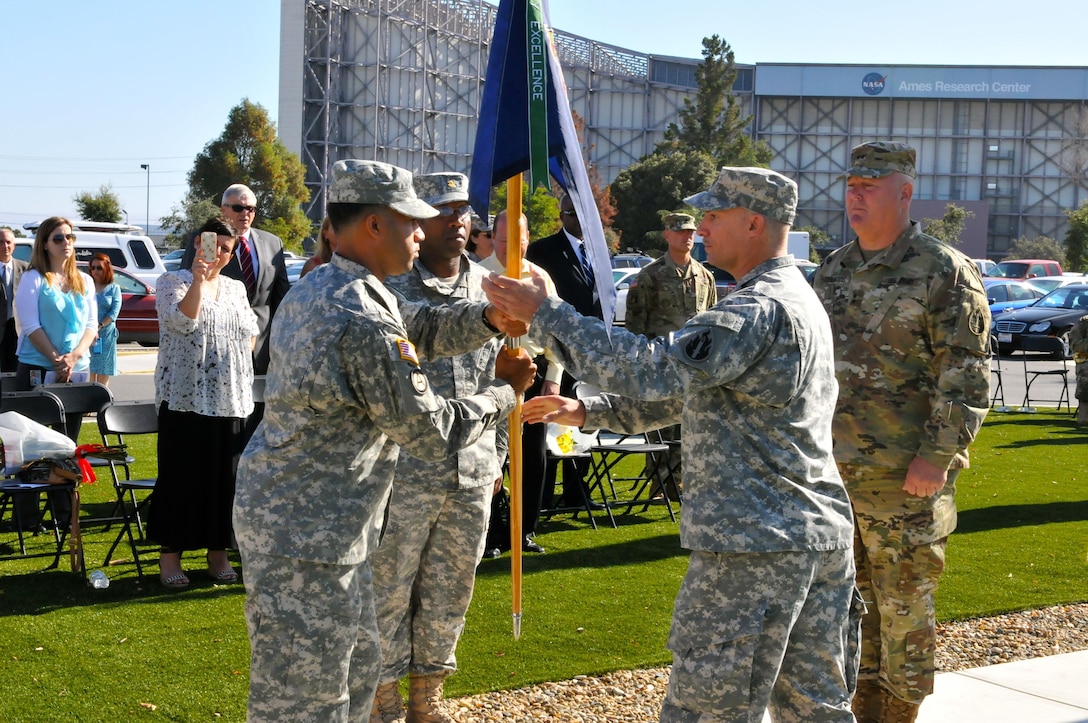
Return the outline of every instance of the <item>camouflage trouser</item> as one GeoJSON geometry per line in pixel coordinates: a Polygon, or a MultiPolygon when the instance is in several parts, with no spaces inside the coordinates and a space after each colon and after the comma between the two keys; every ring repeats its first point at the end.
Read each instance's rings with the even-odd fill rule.
{"type": "Polygon", "coordinates": [[[854,722],[849,703],[855,686],[858,625],[862,608],[855,590],[853,560],[849,549],[828,551],[761,553],[728,553],[693,552],[675,606],[668,647],[673,653],[673,664],[660,720],[669,723],[706,723],[710,721],[760,721],[768,706],[776,723],[854,722]]]}
{"type": "Polygon", "coordinates": [[[840,471],[850,493],[855,515],[855,553],[858,587],[868,607],[862,629],[862,649],[859,678],[872,680],[879,679],[885,688],[904,701],[919,703],[933,691],[936,640],[935,591],[944,566],[947,537],[955,528],[956,514],[954,501],[955,483],[959,470],[949,470],[946,487],[934,497],[918,498],[901,490],[907,470],[840,465],[840,471]]]}
{"type": "Polygon", "coordinates": [[[491,508],[492,485],[464,490],[446,490],[396,482],[393,486],[384,536],[379,547],[370,557],[374,576],[375,606],[382,647],[382,667],[379,683],[396,681],[408,673],[426,674],[456,670],[455,648],[465,625],[465,615],[472,597],[476,567],[482,557],[491,508]]]}
{"type": "Polygon", "coordinates": [[[338,723],[369,720],[380,664],[380,645],[374,617],[370,567],[366,562],[356,565],[328,565],[242,550],[242,558],[246,591],[245,615],[252,653],[247,720],[252,723],[259,721],[338,723]]]}
{"type": "Polygon", "coordinates": [[[1088,361],[1076,363],[1075,370],[1075,398],[1080,402],[1084,404],[1088,404],[1088,361]]]}

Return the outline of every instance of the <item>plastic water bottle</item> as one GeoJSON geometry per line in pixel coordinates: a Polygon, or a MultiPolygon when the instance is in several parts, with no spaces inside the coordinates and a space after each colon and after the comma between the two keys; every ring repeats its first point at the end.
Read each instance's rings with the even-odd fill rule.
{"type": "Polygon", "coordinates": [[[105,589],[109,587],[110,581],[106,574],[101,570],[94,570],[89,576],[89,581],[91,586],[96,589],[105,589]]]}

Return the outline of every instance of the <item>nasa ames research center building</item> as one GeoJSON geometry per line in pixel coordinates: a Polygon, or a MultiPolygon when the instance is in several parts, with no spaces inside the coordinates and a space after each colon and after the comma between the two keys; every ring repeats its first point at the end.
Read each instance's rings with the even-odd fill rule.
{"type": "MultiPolygon", "coordinates": [[[[919,152],[913,218],[940,218],[951,201],[972,211],[960,248],[971,257],[1001,259],[1015,238],[1044,235],[1061,240],[1067,229],[1065,212],[1088,200],[1088,67],[822,65],[773,63],[739,64],[734,91],[744,112],[753,115],[751,134],[775,151],[771,166],[799,182],[800,200],[796,225],[822,227],[838,246],[852,238],[844,212],[845,171],[851,146],[872,139],[910,142],[919,152]]],[[[470,170],[478,107],[497,7],[480,0],[281,0],[280,106],[278,110],[280,138],[305,162],[312,199],[307,210],[313,221],[322,219],[330,168],[340,158],[378,159],[422,173],[470,170]]],[[[581,118],[588,157],[605,183],[652,150],[695,89],[695,69],[701,59],[656,56],[600,43],[556,29],[554,39],[574,112],[581,118]]]]}

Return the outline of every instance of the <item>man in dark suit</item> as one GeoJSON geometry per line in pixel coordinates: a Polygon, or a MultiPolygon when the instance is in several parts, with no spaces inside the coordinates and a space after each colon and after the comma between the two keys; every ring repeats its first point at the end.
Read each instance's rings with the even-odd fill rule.
{"type": "MultiPolygon", "coordinates": [[[[531,243],[525,255],[526,259],[544,269],[551,277],[559,297],[571,304],[581,315],[604,318],[589,259],[586,254],[581,225],[571,196],[561,198],[559,219],[563,227],[559,232],[531,243]]],[[[581,496],[569,480],[584,480],[587,469],[584,463],[574,460],[564,460],[564,481],[562,506],[581,506],[581,496]]],[[[545,507],[552,506],[550,490],[554,490],[555,470],[548,470],[549,479],[545,483],[543,494],[545,507]]],[[[576,380],[564,372],[561,384],[561,395],[574,398],[573,386],[576,380]]],[[[546,373],[546,360],[539,357],[536,361],[540,375],[546,373]]]]}
{"type": "Polygon", "coordinates": [[[17,364],[16,350],[18,341],[14,318],[15,308],[15,293],[22,275],[28,266],[26,262],[13,258],[12,254],[15,248],[15,238],[13,230],[0,228],[0,299],[3,317],[0,321],[0,372],[15,372],[17,364]]]}

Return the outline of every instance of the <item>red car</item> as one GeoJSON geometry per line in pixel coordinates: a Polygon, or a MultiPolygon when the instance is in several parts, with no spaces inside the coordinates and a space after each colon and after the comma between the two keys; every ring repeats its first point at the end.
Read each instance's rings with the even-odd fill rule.
{"type": "MultiPolygon", "coordinates": [[[[138,279],[127,272],[114,267],[114,281],[122,290],[122,308],[116,323],[119,334],[118,343],[138,343],[144,346],[157,346],[159,342],[159,324],[156,308],[155,288],[138,279]]],[[[88,269],[85,264],[79,264],[80,270],[87,274],[88,269]]]]}

